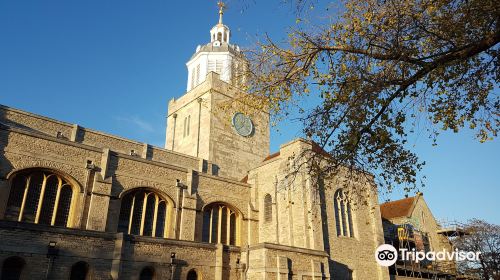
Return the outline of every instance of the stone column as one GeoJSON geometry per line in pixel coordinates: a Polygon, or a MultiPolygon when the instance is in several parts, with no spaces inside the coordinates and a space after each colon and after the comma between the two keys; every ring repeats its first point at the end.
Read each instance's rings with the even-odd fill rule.
{"type": "Polygon", "coordinates": [[[195,234],[196,218],[196,195],[189,195],[188,190],[183,190],[184,193],[183,198],[180,225],[180,239],[185,240],[194,241],[195,234]]]}
{"type": "Polygon", "coordinates": [[[220,244],[217,244],[216,252],[215,267],[215,280],[222,280],[223,278],[223,271],[224,245],[219,243],[220,244]]]}
{"type": "Polygon", "coordinates": [[[116,235],[115,244],[112,263],[111,272],[112,279],[116,280],[120,278],[121,266],[121,261],[123,250],[124,238],[123,240],[124,234],[122,233],[117,233],[116,235]]]}
{"type": "Polygon", "coordinates": [[[283,256],[277,256],[277,271],[278,275],[277,279],[282,280],[288,280],[290,271],[288,258],[283,256]]]}
{"type": "Polygon", "coordinates": [[[322,271],[321,266],[321,262],[320,262],[316,260],[311,260],[311,271],[312,279],[315,280],[319,280],[323,279],[322,271]]]}
{"type": "Polygon", "coordinates": [[[110,196],[112,181],[111,177],[105,180],[101,178],[100,174],[96,174],[94,181],[94,186],[91,195],[87,223],[85,227],[88,230],[105,231],[106,227],[108,213],[110,200],[110,196]]]}

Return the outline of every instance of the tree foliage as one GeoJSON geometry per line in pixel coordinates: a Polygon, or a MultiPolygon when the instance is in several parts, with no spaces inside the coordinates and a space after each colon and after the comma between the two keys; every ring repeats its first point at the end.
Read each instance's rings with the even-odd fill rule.
{"type": "Polygon", "coordinates": [[[459,272],[465,275],[474,276],[479,279],[490,280],[500,280],[500,226],[498,225],[490,224],[482,220],[475,219],[468,222],[465,229],[468,234],[462,237],[455,239],[453,243],[456,248],[462,251],[473,252],[481,252],[479,261],[467,261],[459,262],[457,267],[459,272]]]}
{"type": "Polygon", "coordinates": [[[434,140],[440,130],[451,130],[456,132],[465,127],[474,129],[480,142],[495,138],[500,121],[500,102],[495,87],[499,79],[500,2],[492,0],[346,0],[340,17],[320,26],[299,28],[289,31],[287,43],[281,45],[269,38],[259,43],[259,47],[249,55],[251,61],[248,90],[256,101],[254,105],[265,107],[274,115],[286,118],[295,99],[319,97],[320,102],[315,108],[301,112],[304,133],[330,154],[329,172],[337,172],[341,166],[376,174],[379,185],[389,188],[394,185],[404,185],[407,191],[419,185],[417,174],[424,164],[408,146],[409,137],[424,123],[429,136],[434,140]]]}

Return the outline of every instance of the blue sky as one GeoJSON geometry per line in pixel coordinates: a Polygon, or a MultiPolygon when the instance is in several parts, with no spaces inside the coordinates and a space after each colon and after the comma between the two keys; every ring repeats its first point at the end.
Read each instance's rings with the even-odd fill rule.
{"type": "MultiPolygon", "coordinates": [[[[159,146],[164,146],[165,120],[168,99],[184,94],[187,76],[185,64],[198,45],[209,41],[209,30],[217,21],[216,0],[177,1],[87,0],[2,0],[0,4],[0,103],[9,106],[159,146]]],[[[475,216],[500,225],[500,144],[498,140],[483,144],[478,143],[471,132],[465,130],[457,134],[445,133],[439,138],[439,146],[433,147],[423,139],[416,141],[416,152],[428,163],[422,175],[427,175],[427,187],[421,191],[437,218],[463,221],[475,216]]],[[[278,41],[284,38],[287,27],[295,24],[295,17],[289,6],[278,1],[228,0],[229,8],[224,17],[232,32],[232,42],[244,47],[251,47],[257,38],[267,33],[278,41]]],[[[282,123],[272,132],[271,151],[278,151],[279,145],[300,135],[300,125],[293,122],[282,123]]],[[[380,199],[395,199],[403,197],[402,191],[384,196],[380,199]]]]}

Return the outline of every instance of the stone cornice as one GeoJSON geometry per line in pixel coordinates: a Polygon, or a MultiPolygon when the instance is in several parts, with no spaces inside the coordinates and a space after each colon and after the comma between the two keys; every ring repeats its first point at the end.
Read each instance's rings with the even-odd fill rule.
{"type": "Polygon", "coordinates": [[[279,244],[267,243],[260,243],[258,244],[249,246],[249,250],[268,249],[284,251],[289,252],[293,252],[312,255],[319,256],[327,257],[329,256],[327,252],[318,250],[303,248],[296,247],[292,246],[288,246],[279,244]]]}

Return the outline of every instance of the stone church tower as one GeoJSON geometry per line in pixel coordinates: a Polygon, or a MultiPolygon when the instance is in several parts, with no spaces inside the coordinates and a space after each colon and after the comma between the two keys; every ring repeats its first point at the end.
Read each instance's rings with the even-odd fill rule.
{"type": "Polygon", "coordinates": [[[333,280],[390,280],[387,268],[378,265],[374,258],[374,251],[384,240],[376,189],[371,179],[361,182],[368,192],[366,203],[353,208],[342,174],[328,178],[316,178],[307,172],[301,172],[290,181],[290,168],[297,164],[296,156],[308,151],[325,155],[313,141],[298,139],[283,144],[276,153],[269,155],[270,133],[268,112],[249,110],[237,98],[246,94],[241,90],[247,63],[238,46],[231,44],[230,29],[222,23],[223,6],[220,2],[219,21],[210,31],[210,42],[198,48],[187,64],[188,72],[187,93],[168,103],[166,142],[165,149],[103,132],[0,105],[0,279],[75,279],[112,280],[163,279],[188,280],[270,279],[333,280]]]}
{"type": "Polygon", "coordinates": [[[269,113],[260,111],[249,116],[235,109],[222,109],[222,106],[235,97],[236,94],[242,94],[239,89],[244,80],[244,73],[247,62],[239,46],[230,43],[231,34],[229,27],[222,23],[223,9],[223,4],[220,4],[219,21],[210,31],[210,42],[196,48],[196,52],[186,64],[188,69],[187,92],[178,99],[172,99],[168,105],[166,140],[165,148],[173,151],[198,157],[207,160],[206,167],[212,166],[212,173],[238,180],[244,178],[248,171],[260,164],[269,153],[270,132],[269,125],[269,113]]]}

